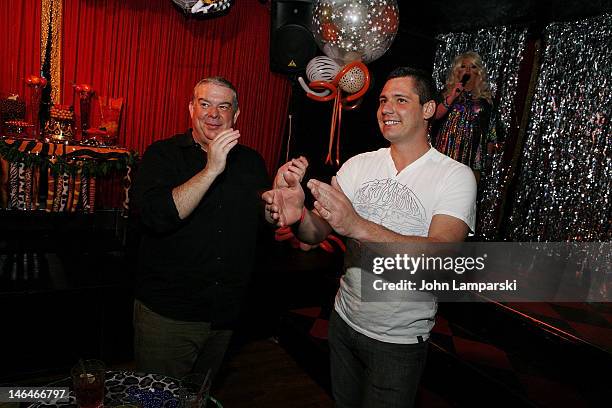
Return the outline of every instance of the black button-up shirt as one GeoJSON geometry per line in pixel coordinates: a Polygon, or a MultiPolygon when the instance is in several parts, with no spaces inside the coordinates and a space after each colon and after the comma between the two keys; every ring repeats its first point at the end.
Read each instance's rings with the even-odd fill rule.
{"type": "Polygon", "coordinates": [[[136,297],[155,312],[176,320],[212,322],[216,326],[230,325],[239,314],[239,307],[253,267],[258,224],[263,217],[260,193],[270,186],[263,159],[256,151],[238,144],[229,152],[225,170],[213,183],[191,215],[184,220],[180,220],[172,196],[172,190],[188,180],[205,167],[207,155],[194,140],[190,131],[152,144],[144,154],[133,188],[134,205],[139,213],[144,232],[140,247],[136,297]]]}

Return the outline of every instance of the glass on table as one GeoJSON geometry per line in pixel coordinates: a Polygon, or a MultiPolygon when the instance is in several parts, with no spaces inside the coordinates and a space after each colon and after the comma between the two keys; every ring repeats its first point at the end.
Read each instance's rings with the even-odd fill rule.
{"type": "Polygon", "coordinates": [[[209,397],[211,383],[210,370],[206,373],[192,373],[181,379],[180,383],[180,387],[178,391],[179,404],[179,408],[205,408],[209,397]]]}
{"type": "Polygon", "coordinates": [[[103,362],[98,360],[82,360],[72,368],[71,373],[73,384],[74,393],[76,398],[77,405],[82,408],[99,408],[103,406],[105,389],[105,366],[103,362]]]}

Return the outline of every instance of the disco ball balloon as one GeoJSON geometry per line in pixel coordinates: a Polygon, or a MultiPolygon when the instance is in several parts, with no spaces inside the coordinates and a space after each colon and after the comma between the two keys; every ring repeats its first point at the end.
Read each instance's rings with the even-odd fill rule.
{"type": "Polygon", "coordinates": [[[311,82],[318,81],[330,81],[337,75],[341,68],[333,59],[325,56],[318,56],[309,61],[306,67],[306,74],[308,78],[311,82]]]}
{"type": "Polygon", "coordinates": [[[329,57],[342,65],[358,60],[368,63],[373,61],[383,55],[393,42],[399,26],[399,12],[396,0],[316,0],[313,11],[313,34],[322,51],[329,57]]]}

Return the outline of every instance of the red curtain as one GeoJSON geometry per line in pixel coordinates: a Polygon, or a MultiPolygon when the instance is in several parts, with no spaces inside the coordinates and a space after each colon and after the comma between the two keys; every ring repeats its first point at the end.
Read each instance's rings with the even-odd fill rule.
{"type": "Polygon", "coordinates": [[[204,20],[186,16],[177,9],[170,0],[64,0],[63,28],[62,32],[63,50],[62,104],[73,104],[74,93],[71,84],[89,83],[99,95],[125,98],[119,133],[119,143],[142,153],[152,142],[183,131],[190,126],[188,107],[193,85],[204,76],[221,75],[233,82],[238,89],[241,112],[237,127],[241,132],[241,142],[259,151],[266,161],[270,172],[274,171],[277,164],[288,106],[290,87],[287,78],[269,71],[269,7],[256,0],[240,0],[235,2],[228,15],[204,20]]]}
{"type": "Polygon", "coordinates": [[[40,0],[22,0],[20,1],[0,1],[0,27],[2,27],[2,35],[0,35],[0,96],[5,97],[9,94],[14,93],[18,94],[27,102],[30,95],[26,88],[24,80],[27,75],[34,74],[39,75],[41,67],[40,48],[40,30],[41,12],[40,0]]]}

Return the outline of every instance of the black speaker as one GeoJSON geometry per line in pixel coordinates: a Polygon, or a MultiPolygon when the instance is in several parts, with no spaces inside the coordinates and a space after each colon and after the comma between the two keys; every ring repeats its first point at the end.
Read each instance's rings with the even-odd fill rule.
{"type": "Polygon", "coordinates": [[[311,31],[312,20],[313,0],[273,0],[271,6],[270,62],[271,71],[290,74],[304,70],[307,64],[316,54],[318,48],[311,31]]]}

